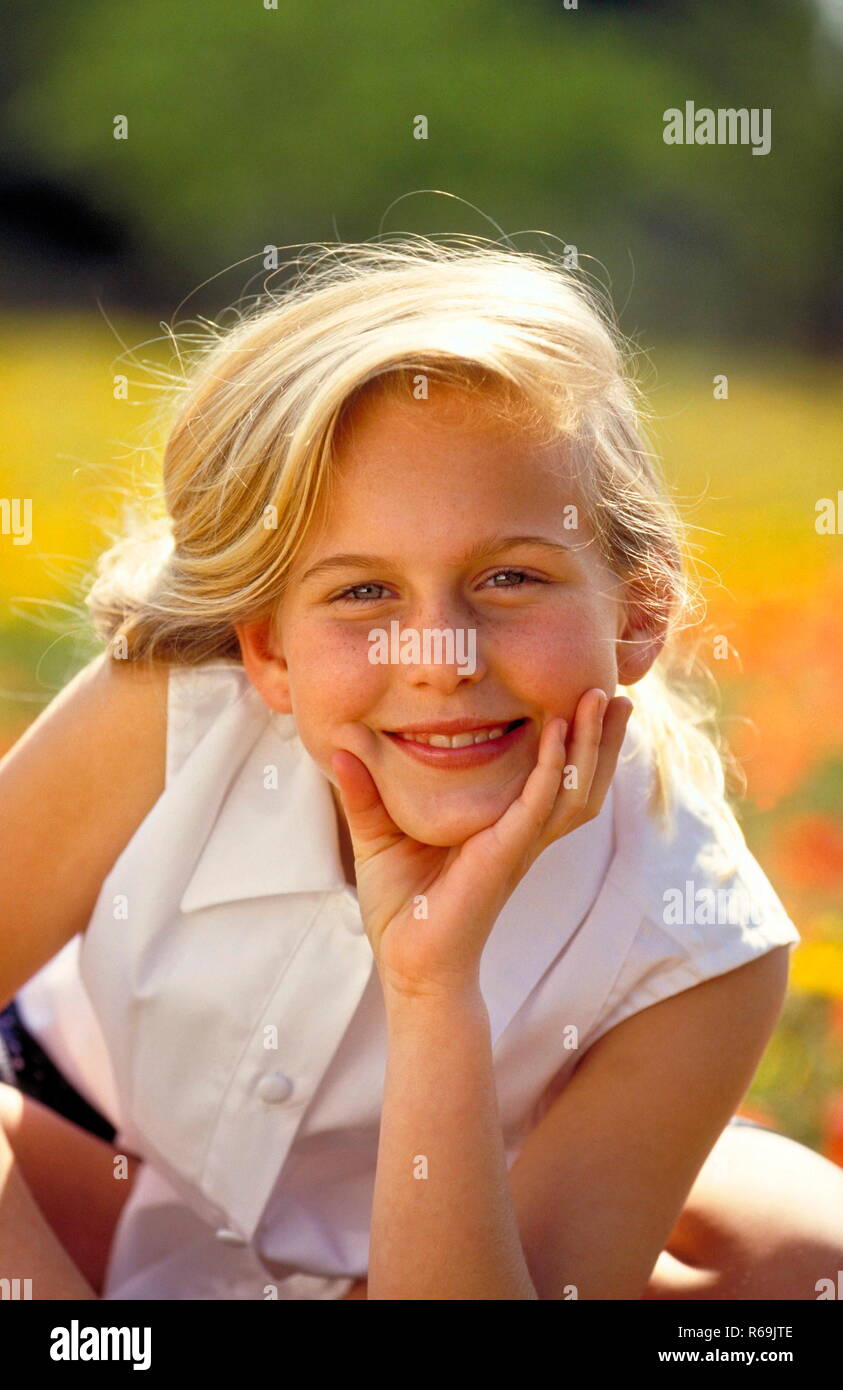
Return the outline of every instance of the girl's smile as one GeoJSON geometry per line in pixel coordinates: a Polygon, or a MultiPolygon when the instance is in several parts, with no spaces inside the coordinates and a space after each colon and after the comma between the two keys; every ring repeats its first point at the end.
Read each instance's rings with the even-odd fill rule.
{"type": "Polygon", "coordinates": [[[529,721],[522,719],[492,723],[463,719],[450,721],[450,731],[446,732],[449,722],[428,726],[428,732],[403,733],[392,731],[384,731],[386,735],[400,751],[430,766],[445,769],[461,769],[479,766],[506,755],[522,737],[529,721]]]}

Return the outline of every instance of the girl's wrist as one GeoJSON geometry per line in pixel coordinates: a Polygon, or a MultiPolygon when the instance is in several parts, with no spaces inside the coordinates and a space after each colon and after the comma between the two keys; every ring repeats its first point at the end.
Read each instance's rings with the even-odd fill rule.
{"type": "Polygon", "coordinates": [[[410,1055],[417,1060],[422,1057],[453,1057],[455,1050],[463,1063],[471,1056],[479,1056],[487,1051],[491,1061],[491,1028],[488,1010],[478,986],[461,990],[450,990],[427,993],[385,993],[386,1027],[390,1058],[410,1055]]]}
{"type": "Polygon", "coordinates": [[[487,1012],[480,988],[478,971],[465,976],[461,972],[445,978],[409,979],[396,973],[380,961],[377,966],[387,1015],[420,1015],[431,1012],[441,1014],[451,1011],[466,1014],[487,1012]]]}

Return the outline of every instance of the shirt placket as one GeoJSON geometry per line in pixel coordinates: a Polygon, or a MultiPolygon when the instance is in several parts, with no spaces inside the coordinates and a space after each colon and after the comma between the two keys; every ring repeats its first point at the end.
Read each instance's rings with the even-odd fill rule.
{"type": "Polygon", "coordinates": [[[250,1241],[308,1108],[359,1003],[373,967],[373,957],[355,896],[348,890],[327,896],[253,1029],[250,1040],[226,1089],[208,1149],[200,1183],[201,1193],[227,1216],[217,1233],[221,1242],[238,1246],[250,1241]],[[278,1048],[266,1048],[267,1028],[277,1028],[278,1048]]]}

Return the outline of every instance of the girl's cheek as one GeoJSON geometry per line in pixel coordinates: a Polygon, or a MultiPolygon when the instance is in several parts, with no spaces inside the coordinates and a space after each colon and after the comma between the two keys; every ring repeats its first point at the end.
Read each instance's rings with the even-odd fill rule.
{"type": "Polygon", "coordinates": [[[541,622],[534,622],[522,629],[510,628],[496,647],[497,652],[510,668],[520,669],[538,679],[545,673],[567,673],[573,677],[578,669],[587,667],[593,660],[597,646],[592,629],[587,621],[575,621],[575,615],[568,615],[563,619],[551,616],[541,622]]]}
{"type": "Polygon", "coordinates": [[[297,678],[302,687],[306,685],[315,704],[340,711],[347,710],[377,697],[382,687],[384,667],[370,661],[369,656],[372,646],[367,636],[373,625],[361,624],[348,627],[342,624],[331,624],[308,634],[307,640],[295,643],[291,651],[291,660],[295,661],[297,678]]]}
{"type": "Polygon", "coordinates": [[[353,665],[365,643],[365,635],[358,629],[335,623],[313,622],[303,624],[293,636],[289,644],[290,657],[300,669],[310,674],[327,665],[346,668],[353,665]]]}
{"type": "Polygon", "coordinates": [[[532,702],[549,710],[561,709],[571,716],[581,695],[591,686],[607,681],[612,673],[610,647],[596,622],[583,615],[583,621],[549,622],[531,627],[529,632],[510,632],[504,645],[505,655],[501,663],[508,675],[507,684],[532,702]]]}

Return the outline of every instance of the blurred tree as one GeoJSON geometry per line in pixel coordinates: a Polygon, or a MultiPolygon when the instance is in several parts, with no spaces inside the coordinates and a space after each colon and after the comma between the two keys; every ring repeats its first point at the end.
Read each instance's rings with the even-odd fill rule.
{"type": "Polygon", "coordinates": [[[26,12],[30,28],[13,36],[27,54],[2,100],[19,159],[95,203],[104,219],[127,218],[137,240],[137,255],[160,299],[171,303],[229,265],[239,268],[189,305],[194,312],[235,296],[253,272],[260,288],[263,246],[327,238],[370,238],[379,231],[471,231],[494,235],[495,221],[521,245],[516,229],[537,226],[573,245],[610,286],[631,331],[639,320],[672,336],[787,336],[793,345],[841,342],[841,317],[825,311],[840,252],[839,92],[815,76],[817,13],[806,0],[758,5],[752,0],[706,3],[565,6],[545,0],[492,5],[483,0],[392,0],[388,8],[286,0],[275,9],[208,0],[201,6],[158,0],[116,9],[108,0],[66,0],[26,12]],[[701,106],[772,108],[772,152],[757,158],[748,146],[666,146],[662,138],[664,110],[690,100],[701,106]],[[443,198],[403,194],[442,189],[480,210],[443,198]],[[414,139],[414,116],[428,117],[428,139],[414,139]],[[128,120],[128,139],[113,139],[114,118],[128,120]]]}

